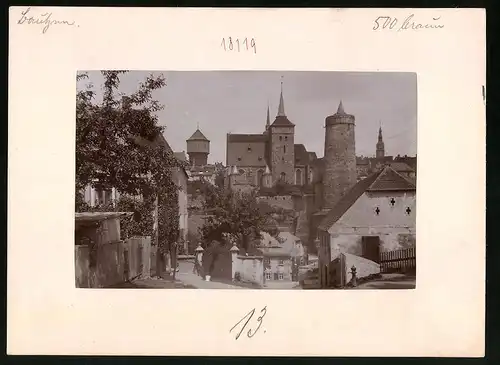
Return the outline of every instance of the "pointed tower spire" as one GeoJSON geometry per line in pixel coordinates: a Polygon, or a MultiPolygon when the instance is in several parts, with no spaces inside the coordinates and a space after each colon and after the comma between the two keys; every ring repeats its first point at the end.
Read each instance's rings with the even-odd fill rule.
{"type": "Polygon", "coordinates": [[[283,75],[281,78],[281,89],[279,105],[278,110],[278,115],[276,116],[285,116],[284,104],[283,93],[283,75]]]}
{"type": "Polygon", "coordinates": [[[266,168],[264,174],[265,175],[270,175],[271,173],[269,168],[267,164],[266,163],[266,168]]]}
{"type": "Polygon", "coordinates": [[[379,122],[380,126],[379,125],[378,141],[376,145],[376,157],[379,158],[383,158],[385,155],[385,146],[383,140],[381,124],[380,120],[379,122]]]}
{"type": "Polygon", "coordinates": [[[344,109],[343,104],[341,99],[338,107],[337,114],[345,114],[345,113],[344,109]]]}
{"type": "Polygon", "coordinates": [[[270,124],[270,111],[269,104],[268,102],[267,112],[266,127],[266,131],[269,128],[270,124]]]}

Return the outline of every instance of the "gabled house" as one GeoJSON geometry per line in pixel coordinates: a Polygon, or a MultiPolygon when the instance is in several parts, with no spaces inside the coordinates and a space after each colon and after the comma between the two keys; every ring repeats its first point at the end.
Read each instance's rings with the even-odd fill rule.
{"type": "Polygon", "coordinates": [[[306,264],[306,259],[305,250],[300,239],[289,232],[280,232],[277,239],[267,233],[263,232],[258,249],[264,258],[264,272],[266,280],[291,280],[298,281],[295,277],[298,272],[298,266],[306,264]]]}
{"type": "Polygon", "coordinates": [[[356,183],[338,202],[327,214],[318,227],[318,233],[320,244],[318,255],[320,274],[320,282],[323,288],[329,286],[331,264],[342,252],[362,257],[375,262],[379,262],[380,252],[415,246],[416,207],[416,188],[414,182],[395,171],[392,167],[386,165],[383,169],[356,183]]]}

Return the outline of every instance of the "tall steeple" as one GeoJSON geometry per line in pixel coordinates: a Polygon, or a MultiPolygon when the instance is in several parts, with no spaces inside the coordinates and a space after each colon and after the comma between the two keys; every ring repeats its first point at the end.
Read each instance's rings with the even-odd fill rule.
{"type": "Polygon", "coordinates": [[[280,99],[279,103],[278,112],[277,116],[286,116],[284,107],[283,90],[283,78],[282,76],[281,84],[281,88],[280,99]]]}
{"type": "Polygon", "coordinates": [[[268,102],[267,113],[266,125],[266,129],[267,131],[270,125],[270,111],[269,104],[268,102]]]}
{"type": "Polygon", "coordinates": [[[382,132],[381,123],[380,124],[378,135],[378,141],[376,145],[376,158],[384,158],[385,154],[385,146],[383,140],[382,132]]]}

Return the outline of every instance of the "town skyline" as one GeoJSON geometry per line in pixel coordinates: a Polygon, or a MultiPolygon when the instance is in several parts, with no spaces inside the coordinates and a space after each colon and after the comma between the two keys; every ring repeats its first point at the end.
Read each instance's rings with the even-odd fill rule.
{"type": "MultiPolygon", "coordinates": [[[[316,152],[319,158],[323,156],[325,118],[336,112],[339,102],[343,103],[345,110],[356,117],[356,156],[374,156],[379,126],[383,129],[386,155],[416,155],[417,138],[417,94],[416,75],[412,73],[316,72],[241,71],[154,71],[155,75],[164,74],[167,85],[152,96],[166,107],[157,113],[160,125],[166,126],[165,135],[175,152],[186,151],[186,140],[199,128],[210,141],[209,163],[226,162],[226,134],[258,133],[264,131],[268,105],[272,122],[277,114],[281,82],[283,86],[285,113],[295,125],[295,143],[304,144],[309,151],[316,152]]],[[[135,91],[139,85],[152,71],[131,71],[121,77],[119,91],[127,94],[135,91]]],[[[78,82],[77,89],[83,89],[90,81],[94,86],[97,103],[102,99],[102,76],[99,71],[88,71],[88,79],[78,82]]]]}

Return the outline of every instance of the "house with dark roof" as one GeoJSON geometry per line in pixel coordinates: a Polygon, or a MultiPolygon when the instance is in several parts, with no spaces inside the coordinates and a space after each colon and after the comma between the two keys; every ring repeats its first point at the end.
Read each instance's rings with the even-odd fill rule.
{"type": "Polygon", "coordinates": [[[381,252],[410,247],[415,244],[416,187],[414,182],[397,172],[387,164],[383,169],[356,183],[337,203],[325,216],[318,228],[319,244],[318,252],[320,273],[320,282],[323,287],[329,287],[331,283],[331,263],[343,253],[359,256],[377,263],[381,252]]]}

